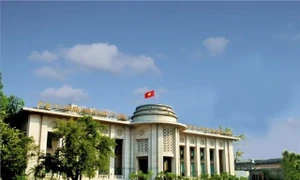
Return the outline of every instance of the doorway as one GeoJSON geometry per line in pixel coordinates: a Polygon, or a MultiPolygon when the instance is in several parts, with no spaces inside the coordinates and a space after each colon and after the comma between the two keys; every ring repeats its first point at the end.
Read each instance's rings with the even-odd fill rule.
{"type": "Polygon", "coordinates": [[[140,170],[144,173],[147,173],[148,169],[148,157],[146,156],[144,157],[140,157],[138,158],[139,170],[140,170]]]}
{"type": "Polygon", "coordinates": [[[166,172],[172,172],[172,167],[171,169],[172,166],[172,162],[171,164],[172,160],[172,157],[163,157],[163,171],[166,172]]]}

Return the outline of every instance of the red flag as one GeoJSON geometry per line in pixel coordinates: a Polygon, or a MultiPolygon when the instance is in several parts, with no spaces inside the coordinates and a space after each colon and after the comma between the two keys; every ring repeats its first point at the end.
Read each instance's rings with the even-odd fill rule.
{"type": "Polygon", "coordinates": [[[152,90],[147,92],[146,92],[144,96],[146,98],[144,99],[150,98],[155,96],[155,94],[154,90],[152,90]]]}

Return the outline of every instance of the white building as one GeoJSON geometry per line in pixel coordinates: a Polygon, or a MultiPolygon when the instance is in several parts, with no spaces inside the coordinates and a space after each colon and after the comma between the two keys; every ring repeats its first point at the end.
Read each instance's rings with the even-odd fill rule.
{"type": "MultiPolygon", "coordinates": [[[[95,120],[107,125],[108,129],[104,133],[112,138],[116,139],[115,157],[111,159],[109,172],[102,172],[94,179],[129,179],[129,173],[140,170],[145,171],[150,170],[154,173],[154,177],[161,171],[171,172],[189,177],[198,176],[202,173],[209,174],[227,172],[231,174],[235,174],[233,142],[240,139],[227,132],[222,132],[218,130],[213,130],[205,128],[198,128],[178,123],[176,114],[170,106],[159,104],[149,104],[138,106],[129,120],[123,115],[119,115],[105,111],[101,111],[90,109],[81,109],[74,105],[63,106],[40,103],[37,108],[30,108],[24,107],[21,112],[25,120],[23,127],[26,131],[28,136],[34,137],[36,143],[44,152],[51,153],[60,145],[59,141],[53,141],[52,137],[54,122],[57,118],[71,118],[75,119],[81,116],[78,112],[82,111],[92,114],[95,120]]],[[[30,169],[37,161],[33,161],[28,163],[30,169]]]]}

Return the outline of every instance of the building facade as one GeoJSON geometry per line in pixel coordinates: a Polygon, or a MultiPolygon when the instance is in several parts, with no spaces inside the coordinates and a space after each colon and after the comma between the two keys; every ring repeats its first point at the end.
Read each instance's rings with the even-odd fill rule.
{"type": "MultiPolygon", "coordinates": [[[[62,106],[46,104],[39,104],[37,108],[30,108],[24,107],[21,112],[24,118],[23,130],[26,130],[28,136],[32,136],[41,150],[47,153],[53,153],[61,144],[60,140],[53,140],[53,130],[55,119],[67,119],[71,118],[75,119],[81,116],[80,112],[90,113],[94,120],[98,121],[102,124],[106,125],[107,129],[103,133],[108,136],[115,139],[117,145],[115,149],[115,157],[110,159],[110,168],[109,172],[99,172],[95,179],[129,179],[130,172],[136,172],[140,170],[144,172],[151,170],[155,176],[162,171],[170,172],[188,177],[195,177],[204,174],[218,174],[225,172],[234,175],[235,171],[233,143],[239,139],[231,134],[230,131],[213,130],[206,128],[198,128],[179,123],[176,115],[172,107],[160,104],[149,104],[138,106],[132,116],[128,117],[104,111],[100,111],[93,109],[81,109],[75,105],[62,106]]],[[[34,167],[36,160],[30,160],[28,168],[34,167]]]]}
{"type": "Polygon", "coordinates": [[[282,159],[280,158],[277,158],[273,159],[259,159],[255,160],[251,159],[245,160],[237,160],[235,164],[236,170],[241,170],[248,171],[249,173],[249,180],[265,180],[269,179],[280,180],[284,180],[284,178],[283,171],[281,167],[281,163],[282,159]]]}

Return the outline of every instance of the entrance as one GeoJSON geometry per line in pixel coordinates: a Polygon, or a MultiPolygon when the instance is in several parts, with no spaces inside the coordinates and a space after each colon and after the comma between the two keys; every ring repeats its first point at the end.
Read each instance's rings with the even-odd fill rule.
{"type": "Polygon", "coordinates": [[[139,170],[140,170],[144,173],[147,173],[148,169],[148,157],[146,156],[144,157],[140,157],[138,158],[139,170]]]}
{"type": "Polygon", "coordinates": [[[171,165],[172,159],[172,157],[163,157],[163,171],[166,172],[172,172],[172,167],[171,169],[172,163],[171,165]]]}

